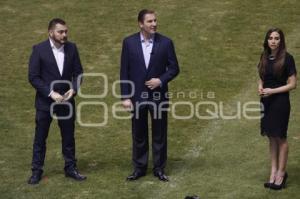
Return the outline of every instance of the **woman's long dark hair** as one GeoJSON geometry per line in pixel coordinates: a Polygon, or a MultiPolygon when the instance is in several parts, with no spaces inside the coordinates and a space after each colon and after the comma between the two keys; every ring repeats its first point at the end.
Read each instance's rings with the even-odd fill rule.
{"type": "Polygon", "coordinates": [[[275,58],[275,62],[273,66],[274,68],[274,73],[276,76],[280,76],[281,75],[283,71],[286,54],[286,50],[285,39],[284,35],[281,29],[277,28],[271,28],[266,33],[263,45],[264,49],[259,63],[258,66],[259,74],[261,78],[263,77],[265,72],[267,63],[270,55],[271,55],[271,50],[268,44],[268,40],[271,34],[271,33],[276,32],[280,35],[280,42],[277,53],[276,52],[275,58]]]}

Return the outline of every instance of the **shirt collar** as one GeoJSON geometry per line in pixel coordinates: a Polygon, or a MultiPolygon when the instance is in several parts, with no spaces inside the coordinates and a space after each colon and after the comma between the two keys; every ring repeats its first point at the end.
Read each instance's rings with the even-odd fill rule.
{"type": "MultiPolygon", "coordinates": [[[[142,43],[146,42],[145,41],[145,39],[142,33],[140,31],[140,38],[142,43]]],[[[153,34],[150,36],[149,43],[153,43],[154,39],[154,34],[153,34]]]]}
{"type": "Polygon", "coordinates": [[[64,45],[63,45],[59,48],[56,47],[51,39],[49,37],[50,44],[52,49],[55,49],[59,51],[63,51],[64,49],[64,45]]]}

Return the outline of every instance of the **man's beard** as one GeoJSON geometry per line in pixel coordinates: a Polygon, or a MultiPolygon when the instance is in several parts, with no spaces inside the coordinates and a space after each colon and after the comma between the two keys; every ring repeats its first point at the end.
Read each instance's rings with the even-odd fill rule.
{"type": "Polygon", "coordinates": [[[58,43],[62,45],[66,43],[67,41],[67,37],[65,37],[65,38],[60,40],[54,37],[52,37],[53,40],[58,43]]]}

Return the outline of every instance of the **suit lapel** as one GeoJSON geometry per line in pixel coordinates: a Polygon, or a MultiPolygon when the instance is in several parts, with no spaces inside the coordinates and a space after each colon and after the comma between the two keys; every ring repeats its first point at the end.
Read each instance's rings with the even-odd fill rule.
{"type": "Polygon", "coordinates": [[[150,57],[149,64],[147,70],[148,71],[150,71],[153,65],[153,61],[155,58],[159,48],[160,43],[159,40],[158,34],[155,34],[154,39],[153,47],[152,48],[152,52],[150,57]]]}
{"type": "Polygon", "coordinates": [[[51,45],[49,39],[47,43],[47,48],[49,56],[49,58],[51,62],[52,64],[53,62],[53,67],[56,72],[59,76],[61,76],[59,70],[55,57],[53,53],[51,45]]]}
{"type": "Polygon", "coordinates": [[[144,58],[143,51],[140,37],[140,33],[135,34],[137,35],[136,38],[136,46],[138,55],[141,65],[140,67],[142,67],[146,73],[147,68],[146,70],[146,67],[144,58]]]}
{"type": "Polygon", "coordinates": [[[68,59],[69,47],[68,43],[65,43],[64,48],[64,61],[63,66],[62,77],[67,69],[68,59]]]}

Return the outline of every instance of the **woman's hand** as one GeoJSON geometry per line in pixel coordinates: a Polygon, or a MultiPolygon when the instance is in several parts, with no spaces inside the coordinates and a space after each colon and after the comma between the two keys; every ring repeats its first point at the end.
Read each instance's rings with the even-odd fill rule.
{"type": "Polygon", "coordinates": [[[275,93],[274,90],[275,89],[269,88],[264,88],[266,89],[262,89],[262,97],[267,97],[275,93]]]}
{"type": "Polygon", "coordinates": [[[263,88],[261,84],[259,84],[258,89],[258,93],[261,97],[263,94],[263,88]]]}

